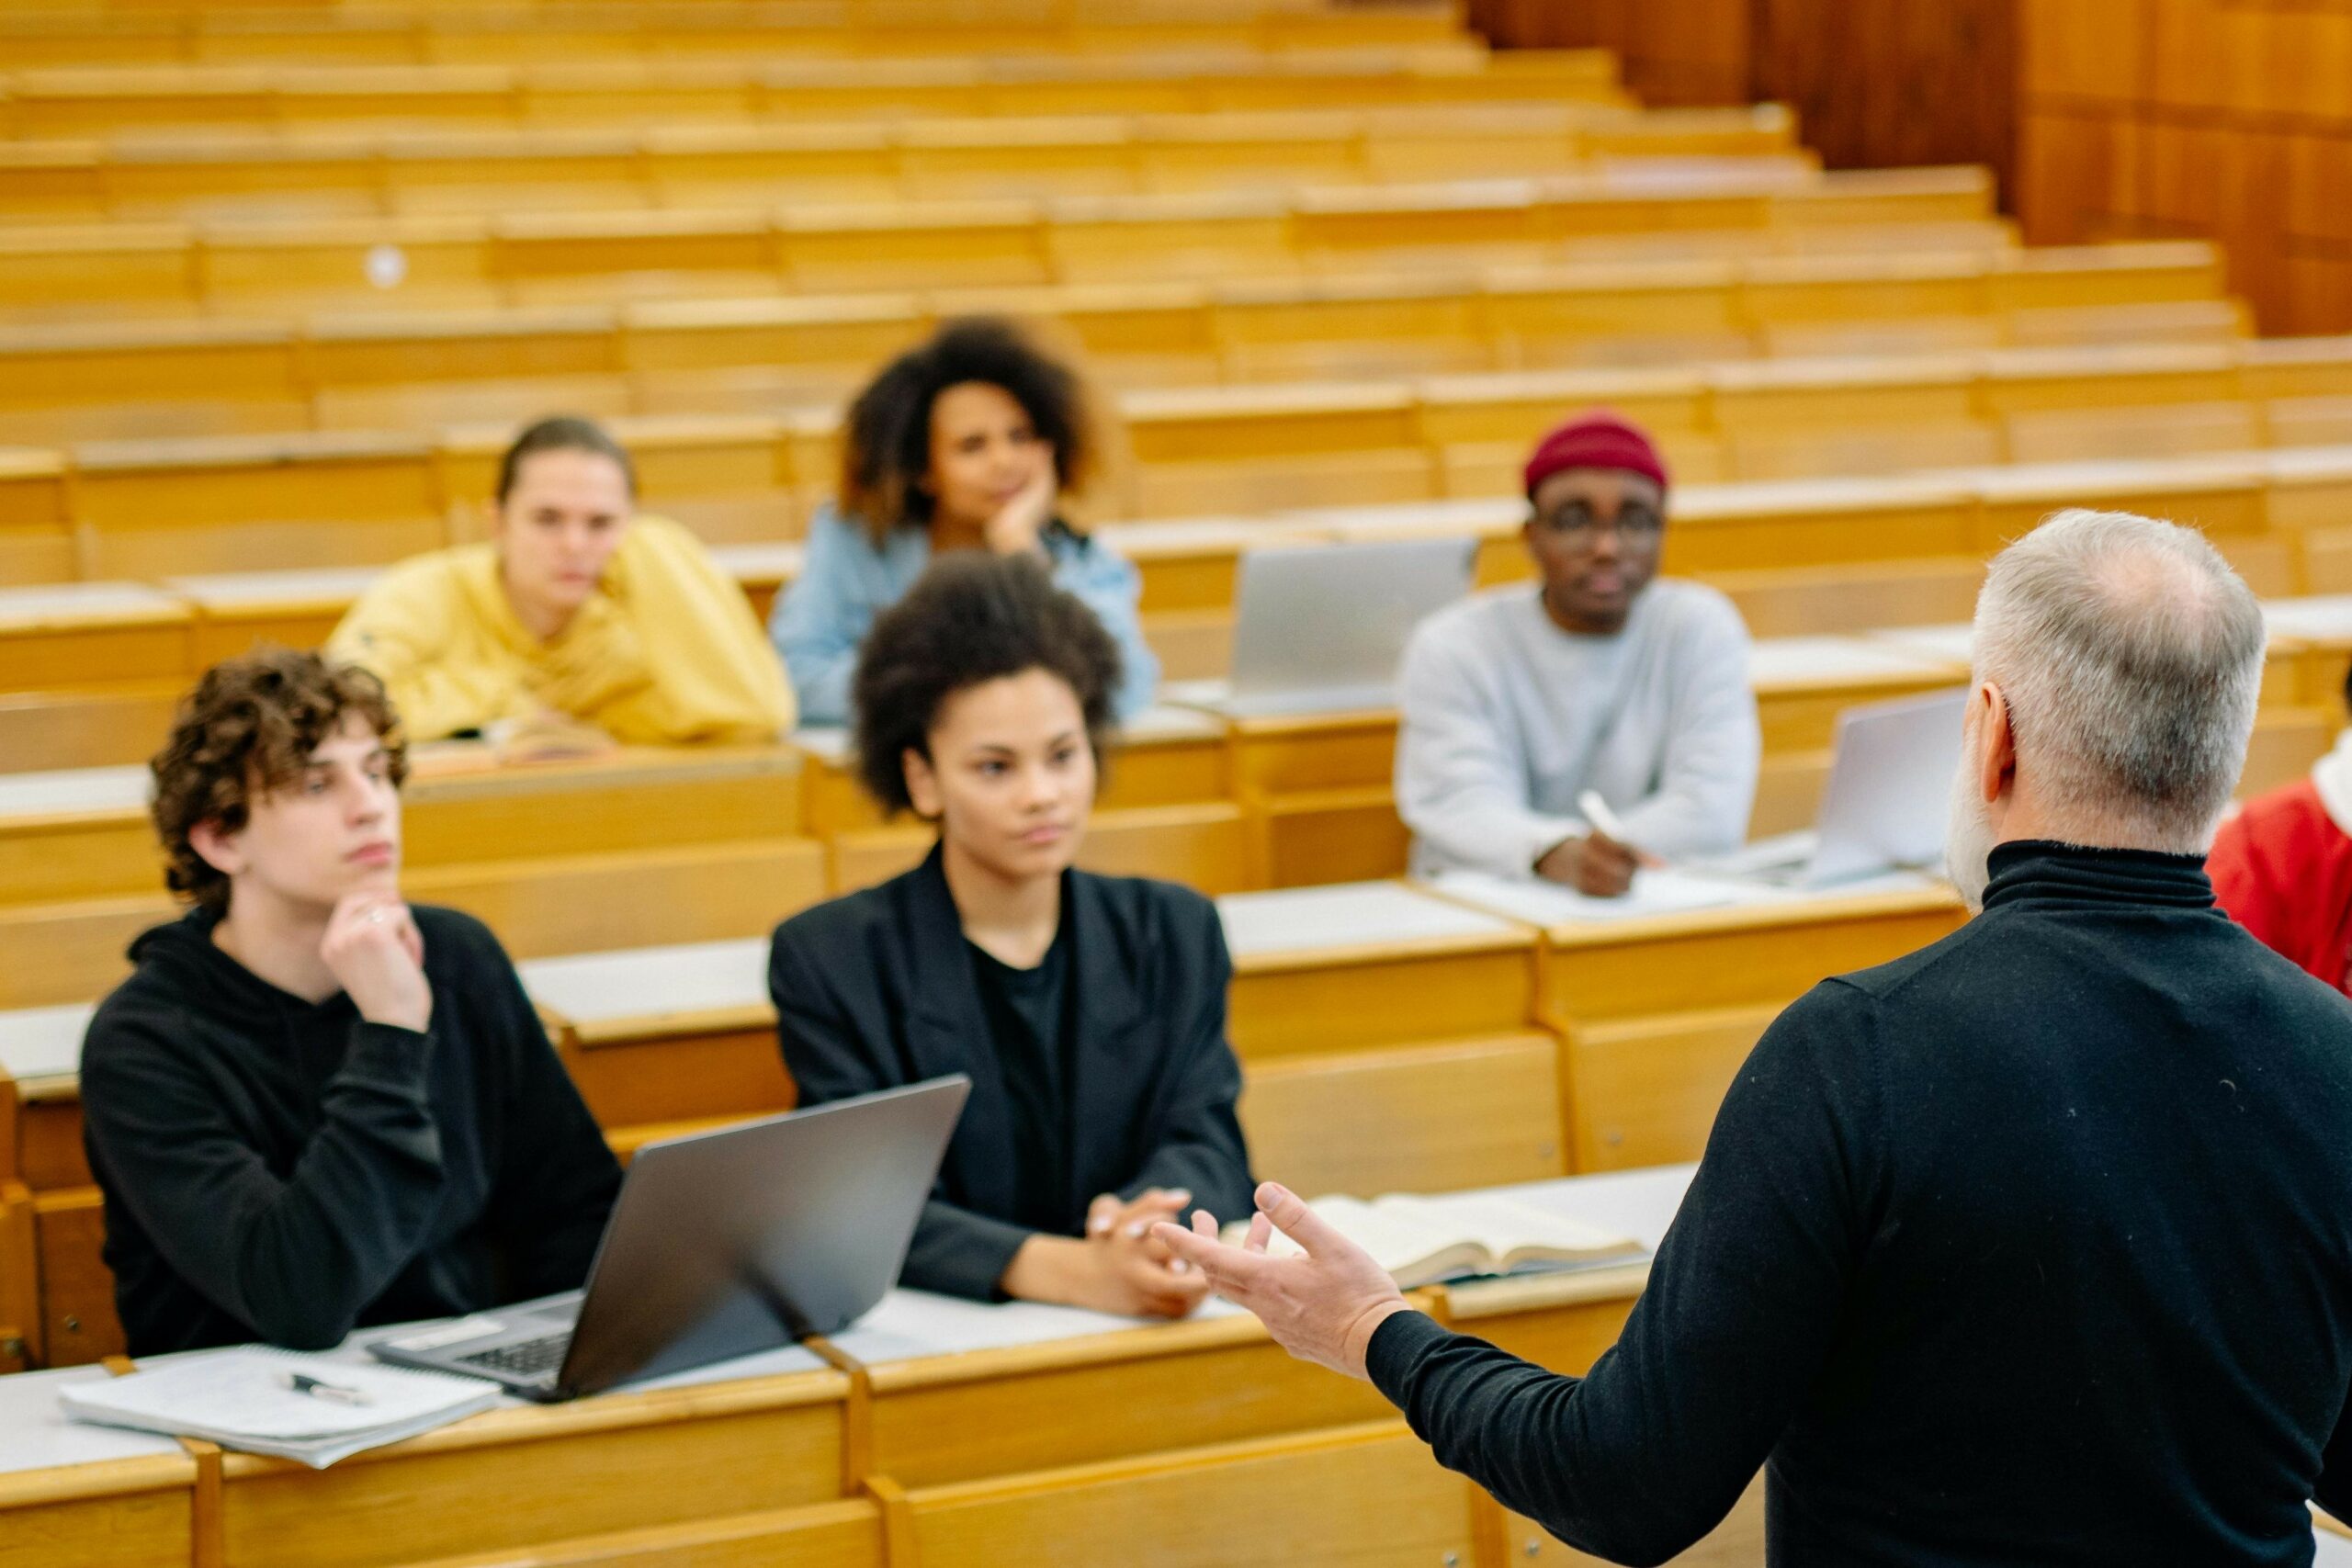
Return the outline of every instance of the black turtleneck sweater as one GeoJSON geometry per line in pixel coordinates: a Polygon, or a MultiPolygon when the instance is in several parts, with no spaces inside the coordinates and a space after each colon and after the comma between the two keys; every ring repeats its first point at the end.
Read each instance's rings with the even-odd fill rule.
{"type": "Polygon", "coordinates": [[[428,1033],[365,1022],[343,993],[315,1005],[270,986],[212,944],[212,919],[199,912],[144,933],[130,949],[136,970],[99,1008],[85,1039],[81,1072],[86,1148],[105,1199],[107,1260],[130,1353],[138,1355],[260,1339],[303,1349],[332,1346],[356,1327],[469,1312],[581,1284],[620,1180],[616,1163],[552,1049],[507,956],[481,923],[452,910],[413,907],[435,1004],[428,1033]]]}
{"type": "Polygon", "coordinates": [[[1777,1565],[2308,1564],[2314,1551],[2305,1500],[2352,1511],[2352,1435],[2344,1431],[2352,1366],[2352,1004],[2259,945],[2218,911],[2196,859],[2032,844],[2002,846],[1981,918],[1901,962],[1823,983],[1783,1013],[1752,1053],[1722,1106],[1698,1173],[1621,1339],[1581,1380],[1551,1375],[1411,1313],[1384,1322],[1369,1349],[1372,1376],[1445,1461],[1580,1549],[1625,1563],[1659,1562],[1707,1532],[1767,1464],[1769,1557],[1777,1565]]]}

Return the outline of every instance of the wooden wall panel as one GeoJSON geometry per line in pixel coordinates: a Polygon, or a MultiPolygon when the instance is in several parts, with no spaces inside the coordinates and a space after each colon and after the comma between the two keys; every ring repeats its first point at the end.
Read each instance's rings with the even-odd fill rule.
{"type": "Polygon", "coordinates": [[[1470,0],[1470,20],[1498,44],[1522,47],[1606,47],[1620,54],[1627,85],[1647,103],[1669,105],[1784,101],[1798,109],[1804,140],[1833,167],[1875,167],[1938,164],[1980,164],[1993,167],[2007,189],[2014,141],[2015,0],[1470,0]]]}
{"type": "Polygon", "coordinates": [[[1755,101],[1750,67],[1750,15],[1753,0],[1468,0],[1470,24],[1497,43],[1511,47],[1606,47],[1620,55],[1627,85],[1646,103],[1661,106],[1726,105],[1755,101]]]}
{"type": "Polygon", "coordinates": [[[1803,138],[1833,168],[1963,162],[1991,166],[2031,243],[2075,243],[2129,238],[2209,237],[2226,248],[2231,288],[2252,302],[2259,329],[2272,334],[2352,331],[2352,0],[1471,0],[1471,17],[1498,44],[1605,46],[1622,54],[1629,86],[1659,103],[1783,101],[1797,110],[1803,138]]]}
{"type": "Polygon", "coordinates": [[[2012,188],[2017,62],[2015,0],[1751,0],[1752,83],[1755,96],[1788,103],[1797,109],[1804,139],[1832,168],[1981,164],[1993,169],[2004,196],[2012,188]]]}
{"type": "Polygon", "coordinates": [[[2253,302],[2260,329],[2275,334],[2352,330],[2352,13],[2341,0],[2019,0],[2021,97],[2018,209],[2029,241],[2057,243],[2120,237],[2199,236],[2221,241],[2229,254],[2231,287],[2253,302]]]}

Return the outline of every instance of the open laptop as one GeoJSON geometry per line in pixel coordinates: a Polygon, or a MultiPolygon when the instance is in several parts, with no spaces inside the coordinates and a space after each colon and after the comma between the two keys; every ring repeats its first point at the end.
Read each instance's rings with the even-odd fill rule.
{"type": "Polygon", "coordinates": [[[1779,886],[1816,888],[1902,868],[1939,866],[1944,852],[1952,780],[1961,760],[1967,688],[1846,708],[1838,718],[1832,763],[1814,829],[1761,840],[1730,854],[1693,864],[1690,869],[1752,878],[1779,886]]]}
{"type": "Polygon", "coordinates": [[[1217,705],[1238,715],[1327,712],[1395,705],[1398,669],[1407,641],[1419,620],[1464,596],[1472,587],[1477,542],[1466,536],[1245,550],[1239,562],[1229,698],[1217,705]]]}
{"type": "Polygon", "coordinates": [[[532,1400],[556,1401],[597,1392],[626,1380],[672,1373],[839,1329],[874,1306],[896,1279],[970,1085],[967,1077],[952,1076],[642,1146],[630,1165],[582,1290],[377,1340],[368,1349],[383,1361],[492,1380],[532,1400]]]}

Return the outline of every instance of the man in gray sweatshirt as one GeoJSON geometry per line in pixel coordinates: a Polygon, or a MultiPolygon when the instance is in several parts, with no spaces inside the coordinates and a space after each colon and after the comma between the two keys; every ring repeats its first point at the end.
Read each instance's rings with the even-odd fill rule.
{"type": "Polygon", "coordinates": [[[1415,835],[1415,870],[1476,869],[1510,876],[1540,876],[1599,896],[1623,893],[1642,855],[1669,857],[1723,852],[1743,841],[1756,788],[1761,742],[1747,667],[1748,637],[1736,607],[1715,589],[1681,581],[1655,581],[1666,521],[1667,468],[1650,438],[1616,416],[1595,412],[1563,424],[1539,444],[1524,472],[1532,513],[1523,530],[1540,581],[1480,593],[1430,618],[1415,633],[1405,655],[1395,789],[1400,813],[1415,835]],[[1623,829],[1623,841],[1585,819],[1577,801],[1594,791],[1623,829]]]}

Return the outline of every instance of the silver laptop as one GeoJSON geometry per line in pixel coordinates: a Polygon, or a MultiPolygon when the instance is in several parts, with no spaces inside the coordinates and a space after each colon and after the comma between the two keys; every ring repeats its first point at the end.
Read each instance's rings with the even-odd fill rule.
{"type": "Polygon", "coordinates": [[[839,1329],[874,1306],[895,1280],[970,1086],[967,1077],[955,1075],[642,1146],[630,1165],[582,1290],[376,1340],[368,1348],[384,1361],[492,1380],[528,1398],[550,1402],[594,1393],[627,1380],[673,1373],[839,1329]]]}
{"type": "Polygon", "coordinates": [[[1902,868],[1941,865],[1953,777],[1962,755],[1962,726],[1969,689],[1959,689],[1848,708],[1838,715],[1832,763],[1813,830],[1769,838],[1693,867],[1789,886],[1823,887],[1902,868]]]}
{"type": "Polygon", "coordinates": [[[1419,621],[1466,594],[1475,580],[1476,538],[1442,538],[1252,549],[1242,553],[1239,566],[1227,711],[1247,715],[1336,711],[1395,705],[1398,670],[1406,642],[1419,621]]]}

